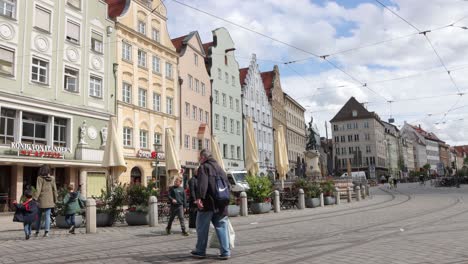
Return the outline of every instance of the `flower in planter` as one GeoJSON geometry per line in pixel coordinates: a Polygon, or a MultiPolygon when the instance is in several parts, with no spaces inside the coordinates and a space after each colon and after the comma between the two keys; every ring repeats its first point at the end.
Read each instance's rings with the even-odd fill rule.
{"type": "Polygon", "coordinates": [[[249,186],[249,188],[247,191],[248,198],[254,199],[252,200],[257,203],[261,203],[265,202],[266,198],[271,200],[272,187],[272,184],[268,177],[262,177],[250,176],[250,175],[246,177],[246,180],[249,186]]]}

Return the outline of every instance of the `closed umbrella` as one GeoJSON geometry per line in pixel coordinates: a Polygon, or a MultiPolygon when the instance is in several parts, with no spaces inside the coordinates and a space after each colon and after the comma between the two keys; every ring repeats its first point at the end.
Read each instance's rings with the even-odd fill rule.
{"type": "Polygon", "coordinates": [[[177,150],[175,146],[174,139],[174,137],[171,129],[167,128],[169,129],[166,129],[165,138],[165,147],[166,165],[166,169],[168,177],[169,180],[170,178],[171,185],[173,184],[175,177],[180,175],[181,167],[179,159],[177,150]]]}
{"type": "Polygon", "coordinates": [[[259,166],[258,149],[255,137],[255,134],[253,126],[253,122],[251,117],[247,117],[246,132],[246,164],[246,168],[249,174],[253,176],[257,175],[259,170],[259,166]]]}
{"type": "Polygon", "coordinates": [[[352,170],[350,160],[351,159],[347,159],[347,171],[348,177],[352,177],[352,170]]]}
{"type": "Polygon", "coordinates": [[[281,181],[281,186],[283,190],[284,188],[284,180],[288,171],[289,167],[289,162],[287,154],[286,140],[285,139],[284,128],[281,124],[276,131],[275,152],[275,161],[279,177],[281,181]]]}
{"type": "Polygon", "coordinates": [[[108,124],[108,131],[103,131],[103,138],[106,132],[108,134],[107,139],[105,143],[104,156],[103,155],[102,166],[111,169],[110,178],[112,187],[115,182],[115,179],[118,179],[119,175],[127,169],[123,154],[120,137],[118,136],[117,129],[117,117],[111,117],[108,124]]]}
{"type": "Polygon", "coordinates": [[[216,137],[216,136],[213,135],[211,139],[211,148],[213,157],[218,163],[221,168],[225,171],[224,161],[223,161],[219,147],[216,137]]]}

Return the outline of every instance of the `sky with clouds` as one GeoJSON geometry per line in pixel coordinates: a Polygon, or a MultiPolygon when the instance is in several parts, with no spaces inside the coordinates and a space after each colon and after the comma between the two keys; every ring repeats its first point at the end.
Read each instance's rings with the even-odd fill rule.
{"type": "Polygon", "coordinates": [[[307,108],[306,123],[312,115],[323,137],[325,133],[325,121],[329,121],[351,96],[364,103],[369,111],[376,111],[384,121],[393,116],[396,126],[401,126],[406,122],[420,125],[451,145],[468,144],[468,95],[458,95],[468,92],[468,30],[462,27],[468,27],[468,0],[378,0],[407,21],[410,25],[373,0],[290,0],[176,0],[289,44],[294,48],[264,37],[182,5],[172,0],[165,0],[168,11],[168,27],[172,39],[194,30],[198,30],[204,42],[212,41],[211,30],[220,27],[227,27],[236,45],[236,57],[241,67],[247,67],[252,53],[257,54],[257,61],[262,71],[270,71],[276,63],[280,68],[282,89],[307,108]],[[325,56],[329,63],[318,56],[325,56]],[[419,32],[428,31],[425,35],[419,32]]]}

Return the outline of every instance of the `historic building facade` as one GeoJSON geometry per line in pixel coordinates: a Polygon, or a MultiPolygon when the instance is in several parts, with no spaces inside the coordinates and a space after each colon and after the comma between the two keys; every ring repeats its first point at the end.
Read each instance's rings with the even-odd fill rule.
{"type": "Polygon", "coordinates": [[[0,11],[0,109],[1,113],[0,136],[0,207],[5,206],[5,201],[19,199],[26,185],[36,185],[38,167],[42,164],[49,164],[53,170],[59,188],[70,183],[83,184],[82,190],[85,195],[97,194],[101,187],[105,187],[107,170],[101,167],[104,146],[107,138],[107,126],[109,118],[114,112],[114,83],[113,68],[115,47],[111,44],[116,40],[113,31],[114,24],[107,16],[107,3],[98,0],[80,1],[53,1],[49,0],[21,1],[2,1],[0,11]]]}
{"type": "Polygon", "coordinates": [[[399,162],[402,161],[402,155],[400,151],[401,150],[400,145],[399,132],[397,127],[389,123],[382,121],[384,128],[384,135],[386,150],[386,166],[388,170],[389,175],[395,177],[400,177],[400,169],[399,162]]]}
{"type": "Polygon", "coordinates": [[[290,174],[294,175],[298,168],[302,166],[306,144],[306,128],[304,116],[305,108],[303,107],[288,94],[284,93],[284,103],[286,118],[286,140],[288,148],[288,155],[290,170],[290,174]],[[300,161],[301,163],[297,163],[300,161]]]}
{"type": "Polygon", "coordinates": [[[180,121],[179,126],[181,139],[180,154],[181,164],[184,170],[186,176],[191,176],[198,167],[199,151],[204,148],[209,149],[211,144],[211,114],[210,105],[211,87],[210,78],[206,69],[205,62],[206,55],[198,32],[194,31],[187,35],[172,40],[180,57],[178,66],[179,74],[181,80],[180,97],[180,121]]]}
{"type": "MultiPolygon", "coordinates": [[[[256,59],[256,55],[253,54],[248,68],[240,69],[240,80],[242,88],[242,95],[243,113],[244,117],[251,117],[253,118],[254,129],[259,153],[259,161],[260,175],[274,175],[275,168],[274,157],[273,126],[272,108],[269,102],[263,83],[258,65],[256,59]]],[[[244,128],[245,126],[246,119],[244,118],[244,128]]],[[[244,137],[244,145],[246,141],[246,137],[244,137]]]]}
{"type": "Polygon", "coordinates": [[[335,171],[340,172],[346,172],[348,159],[353,171],[367,171],[370,178],[378,177],[387,173],[386,162],[386,151],[384,131],[384,126],[378,115],[365,109],[354,97],[351,97],[330,122],[332,126],[332,135],[334,147],[334,155],[335,171]]]}
{"type": "Polygon", "coordinates": [[[117,3],[109,9],[109,15],[115,19],[117,39],[116,41],[118,65],[117,89],[119,134],[123,141],[124,155],[127,165],[127,171],[120,176],[119,181],[126,183],[132,182],[146,184],[151,177],[156,177],[160,188],[165,189],[167,185],[164,157],[164,144],[166,129],[171,129],[175,137],[175,143],[179,147],[179,131],[178,125],[179,111],[179,88],[177,68],[178,54],[169,36],[167,28],[167,9],[161,0],[149,1],[132,0],[130,1],[113,1],[117,3]]]}

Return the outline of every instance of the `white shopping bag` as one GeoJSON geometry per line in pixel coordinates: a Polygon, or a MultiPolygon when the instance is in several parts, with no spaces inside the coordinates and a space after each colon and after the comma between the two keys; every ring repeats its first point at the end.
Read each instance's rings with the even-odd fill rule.
{"type": "MultiPolygon", "coordinates": [[[[233,249],[235,245],[235,232],[232,225],[230,221],[229,220],[227,221],[228,225],[228,231],[230,246],[231,249],[233,249]]],[[[217,235],[215,231],[211,232],[210,231],[211,235],[209,246],[211,248],[219,248],[220,246],[220,244],[217,235]]]]}

